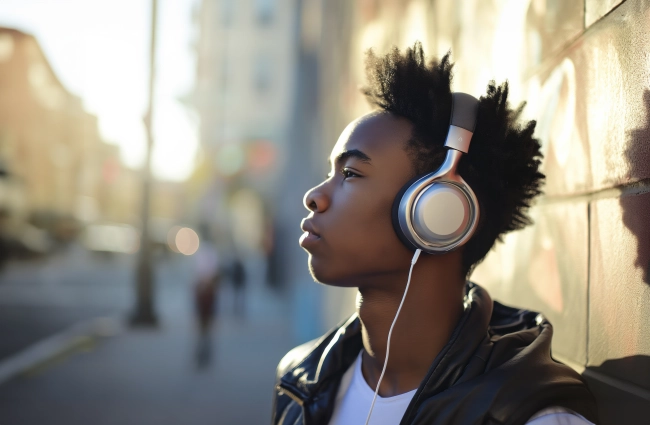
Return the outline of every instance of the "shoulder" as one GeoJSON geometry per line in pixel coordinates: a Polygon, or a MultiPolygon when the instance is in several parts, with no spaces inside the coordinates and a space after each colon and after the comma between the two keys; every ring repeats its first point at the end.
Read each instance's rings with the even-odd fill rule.
{"type": "Polygon", "coordinates": [[[272,412],[273,424],[294,423],[299,414],[300,408],[294,408],[298,405],[278,387],[283,376],[300,364],[313,350],[317,345],[319,340],[316,339],[300,345],[289,351],[280,361],[276,370],[276,384],[274,392],[272,412]]]}
{"type": "Polygon", "coordinates": [[[289,371],[297,366],[312,354],[312,353],[320,348],[321,351],[330,343],[333,337],[338,333],[352,330],[352,334],[360,334],[360,329],[358,315],[355,313],[340,323],[320,337],[299,345],[288,352],[280,361],[277,368],[277,378],[278,380],[289,371]]]}
{"type": "Polygon", "coordinates": [[[322,338],[318,338],[302,344],[290,350],[280,361],[277,367],[276,376],[276,380],[278,380],[291,369],[295,367],[306,358],[309,353],[316,347],[322,338]]]}
{"type": "Polygon", "coordinates": [[[564,408],[558,407],[549,407],[538,412],[530,419],[526,423],[526,425],[595,425],[576,413],[564,408]]]}

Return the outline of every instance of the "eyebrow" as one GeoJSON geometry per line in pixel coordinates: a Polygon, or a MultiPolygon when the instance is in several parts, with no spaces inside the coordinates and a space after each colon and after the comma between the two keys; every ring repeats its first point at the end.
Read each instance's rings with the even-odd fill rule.
{"type": "MultiPolygon", "coordinates": [[[[356,158],[365,163],[371,164],[371,158],[362,151],[355,149],[351,149],[353,150],[348,150],[343,152],[336,157],[335,163],[339,163],[349,158],[356,158]]],[[[328,157],[328,161],[331,166],[331,161],[328,157]]]]}

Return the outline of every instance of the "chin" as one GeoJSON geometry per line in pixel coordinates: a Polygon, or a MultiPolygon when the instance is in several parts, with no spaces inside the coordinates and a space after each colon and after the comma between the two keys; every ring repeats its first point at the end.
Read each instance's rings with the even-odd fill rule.
{"type": "Polygon", "coordinates": [[[332,266],[326,264],[310,255],[308,261],[309,271],[315,282],[329,286],[342,287],[354,287],[356,286],[350,278],[350,273],[344,273],[332,266]]]}

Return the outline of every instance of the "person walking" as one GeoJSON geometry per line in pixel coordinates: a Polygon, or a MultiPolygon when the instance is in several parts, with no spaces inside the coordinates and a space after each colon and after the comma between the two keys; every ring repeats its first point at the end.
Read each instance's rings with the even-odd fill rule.
{"type": "Polygon", "coordinates": [[[204,367],[210,363],[212,351],[210,333],[218,312],[218,300],[219,288],[221,277],[218,252],[214,244],[206,237],[200,241],[199,250],[194,254],[195,264],[195,277],[193,289],[195,312],[199,330],[199,338],[196,353],[196,362],[198,367],[204,367]]]}
{"type": "Polygon", "coordinates": [[[235,316],[242,318],[245,316],[245,304],[246,278],[247,280],[245,267],[241,260],[236,256],[231,266],[231,280],[234,291],[233,298],[234,296],[234,310],[235,316]]]}

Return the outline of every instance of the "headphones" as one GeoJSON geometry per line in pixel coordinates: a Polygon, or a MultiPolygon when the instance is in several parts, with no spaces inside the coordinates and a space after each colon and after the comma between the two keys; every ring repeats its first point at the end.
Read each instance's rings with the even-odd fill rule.
{"type": "Polygon", "coordinates": [[[438,170],[410,181],[398,193],[393,204],[392,213],[393,226],[399,238],[408,248],[432,254],[449,252],[461,246],[468,241],[475,231],[479,220],[479,204],[473,191],[457,172],[457,167],[463,153],[467,153],[475,127],[478,108],[478,100],[467,93],[452,93],[452,106],[449,130],[444,146],[448,148],[445,160],[438,170]]]}
{"type": "Polygon", "coordinates": [[[365,424],[368,425],[389,358],[391,336],[396,322],[402,308],[410,285],[413,269],[422,251],[431,254],[448,252],[461,246],[472,236],[477,227],[479,216],[479,205],[476,197],[469,185],[457,174],[457,167],[463,152],[467,153],[475,127],[479,101],[467,93],[453,93],[449,132],[444,146],[448,148],[445,160],[438,170],[409,181],[398,193],[393,203],[392,214],[393,226],[399,238],[406,246],[415,251],[412,261],[405,290],[396,314],[389,330],[384,365],[375,392],[365,424]]]}

